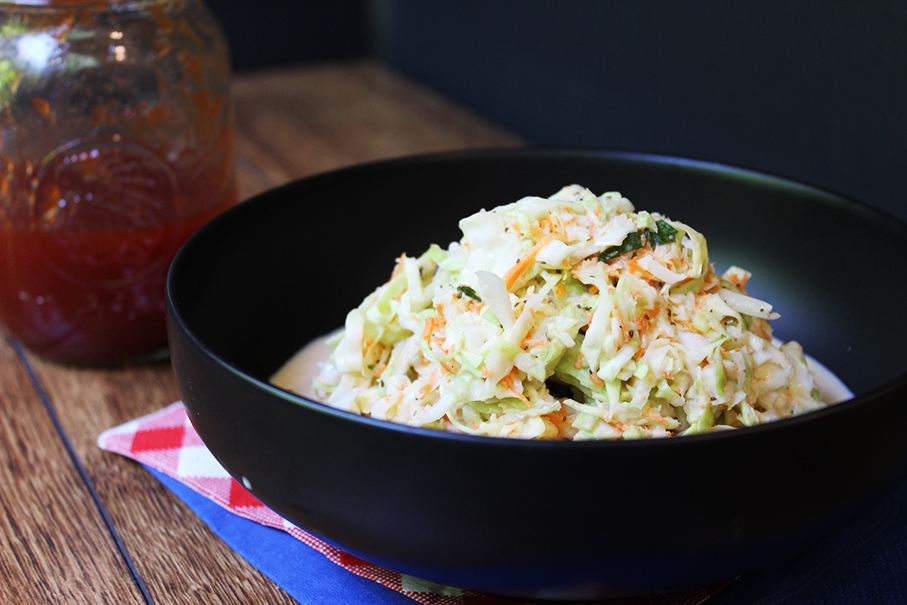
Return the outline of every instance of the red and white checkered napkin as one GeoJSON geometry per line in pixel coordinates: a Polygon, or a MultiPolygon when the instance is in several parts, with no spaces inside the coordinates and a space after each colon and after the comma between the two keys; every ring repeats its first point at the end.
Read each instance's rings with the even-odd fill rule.
{"type": "MultiPolygon", "coordinates": [[[[513,601],[506,601],[442,586],[436,586],[366,562],[323,542],[290,523],[268,508],[229,475],[204,445],[189,420],[183,404],[176,402],[159,411],[105,431],[97,439],[100,448],[129,457],[178,480],[236,515],[287,532],[340,566],[357,575],[376,582],[426,605],[520,605],[513,601]]],[[[609,602],[609,605],[699,605],[716,593],[719,587],[708,587],[671,594],[609,602]]]]}

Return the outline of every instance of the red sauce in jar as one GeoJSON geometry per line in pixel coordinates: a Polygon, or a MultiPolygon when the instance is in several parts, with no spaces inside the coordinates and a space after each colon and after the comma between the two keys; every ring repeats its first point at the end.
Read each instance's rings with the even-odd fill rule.
{"type": "Polygon", "coordinates": [[[157,0],[130,4],[109,0],[25,0],[0,10],[0,23],[7,39],[0,62],[7,66],[0,77],[0,323],[22,344],[41,355],[65,362],[94,364],[148,358],[166,351],[165,284],[168,268],[178,248],[202,224],[236,202],[232,137],[230,126],[228,50],[222,32],[202,1],[157,0]]]}
{"type": "Polygon", "coordinates": [[[0,212],[0,318],[9,332],[25,346],[43,356],[65,362],[94,363],[141,358],[161,353],[167,346],[164,314],[166,275],[174,254],[186,239],[205,222],[236,202],[228,132],[220,138],[224,144],[207,158],[164,160],[157,152],[116,136],[82,140],[58,150],[36,170],[29,166],[7,166],[6,174],[0,174],[0,187],[11,200],[29,198],[29,204],[15,203],[0,212]]]}

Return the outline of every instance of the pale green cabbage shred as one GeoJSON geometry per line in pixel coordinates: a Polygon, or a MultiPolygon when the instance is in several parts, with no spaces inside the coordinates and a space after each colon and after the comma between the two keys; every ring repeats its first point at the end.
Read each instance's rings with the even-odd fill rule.
{"type": "Polygon", "coordinates": [[[468,434],[533,439],[590,439],[655,437],[693,434],[761,423],[824,407],[799,343],[773,341],[768,320],[777,317],[768,303],[748,296],[744,288],[750,273],[734,266],[719,276],[710,262],[705,237],[687,225],[653,213],[635,210],[630,201],[615,191],[598,196],[584,186],[571,185],[548,198],[530,197],[461,219],[462,239],[445,249],[434,244],[418,258],[401,255],[390,279],[348,314],[343,329],[329,340],[331,351],[313,384],[316,394],[329,406],[389,421],[468,434]],[[672,241],[656,244],[648,239],[639,247],[603,261],[599,256],[635,233],[655,233],[661,220],[677,232],[672,241]]]}

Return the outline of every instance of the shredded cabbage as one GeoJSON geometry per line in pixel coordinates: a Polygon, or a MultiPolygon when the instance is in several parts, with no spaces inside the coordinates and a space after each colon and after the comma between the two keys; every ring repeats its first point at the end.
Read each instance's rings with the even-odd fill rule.
{"type": "Polygon", "coordinates": [[[313,383],[314,393],[330,406],[394,422],[478,435],[571,440],[676,436],[753,425],[824,407],[800,344],[773,341],[769,320],[778,317],[769,303],[750,297],[744,288],[751,274],[736,266],[719,275],[709,260],[706,239],[691,227],[658,214],[635,210],[630,201],[615,191],[599,195],[574,184],[548,198],[528,197],[460,220],[462,239],[443,249],[435,244],[419,258],[401,256],[391,277],[348,314],[344,329],[329,341],[330,354],[313,383]]]}

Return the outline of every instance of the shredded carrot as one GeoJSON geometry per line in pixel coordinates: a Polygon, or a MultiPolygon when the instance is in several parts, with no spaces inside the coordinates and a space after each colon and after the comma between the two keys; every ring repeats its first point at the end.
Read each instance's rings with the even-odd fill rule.
{"type": "Polygon", "coordinates": [[[750,331],[756,335],[766,340],[771,340],[772,334],[768,322],[760,318],[754,318],[756,317],[750,319],[750,331]]]}
{"type": "Polygon", "coordinates": [[[436,388],[437,379],[434,375],[429,378],[432,379],[423,383],[418,392],[419,399],[424,399],[430,392],[436,388]]]}
{"type": "Polygon", "coordinates": [[[567,418],[566,414],[564,412],[562,407],[561,409],[544,415],[541,417],[546,419],[556,426],[560,430],[561,427],[565,425],[567,418]]]}
{"type": "Polygon", "coordinates": [[[569,416],[565,407],[562,403],[560,409],[549,413],[541,417],[551,423],[556,429],[558,435],[568,438],[572,438],[577,431],[574,429],[569,421],[569,416]]]}
{"type": "Polygon", "coordinates": [[[421,338],[431,345],[436,347],[445,353],[449,353],[449,347],[445,347],[444,335],[447,322],[445,315],[431,316],[426,318],[421,338]]]}
{"type": "Polygon", "coordinates": [[[522,256],[512,268],[504,275],[503,280],[508,291],[509,291],[522,275],[530,268],[534,261],[537,254],[552,241],[556,239],[556,234],[549,234],[540,240],[522,256]]]}
{"type": "Polygon", "coordinates": [[[605,381],[595,372],[590,372],[590,382],[599,389],[605,386],[605,381]]]}
{"type": "Polygon", "coordinates": [[[576,223],[576,214],[571,210],[569,206],[565,205],[560,208],[561,212],[567,213],[566,221],[559,216],[558,215],[558,219],[562,227],[565,227],[572,224],[576,223]]]}
{"type": "Polygon", "coordinates": [[[391,275],[391,280],[397,276],[403,270],[404,262],[405,257],[406,259],[406,254],[403,252],[397,260],[393,271],[391,275]]]}
{"type": "Polygon", "coordinates": [[[426,319],[422,335],[422,339],[430,342],[431,337],[436,327],[436,318],[429,315],[426,319]]]}
{"type": "Polygon", "coordinates": [[[529,401],[522,392],[516,390],[514,383],[513,377],[512,373],[505,376],[500,380],[500,384],[516,397],[525,403],[529,404],[529,401]]]}
{"type": "MultiPolygon", "coordinates": [[[[628,267],[631,271],[640,275],[646,280],[649,285],[652,285],[652,280],[656,277],[650,272],[644,268],[640,265],[637,258],[633,257],[628,260],[627,263],[628,267]]],[[[638,296],[635,292],[634,294],[638,296]]]]}
{"type": "Polygon", "coordinates": [[[637,332],[639,333],[640,337],[648,331],[650,327],[652,319],[658,316],[659,310],[657,307],[654,309],[648,309],[636,317],[637,332]]]}
{"type": "Polygon", "coordinates": [[[536,337],[529,333],[520,344],[520,348],[522,348],[525,352],[534,347],[543,346],[549,342],[546,338],[540,337],[536,337]]]}
{"type": "Polygon", "coordinates": [[[579,370],[582,365],[583,361],[583,356],[582,351],[578,351],[576,359],[574,363],[574,369],[575,369],[579,370]]]}
{"type": "Polygon", "coordinates": [[[737,275],[731,275],[727,276],[728,281],[737,286],[741,290],[745,289],[746,285],[750,276],[743,274],[739,280],[737,275]]]}

